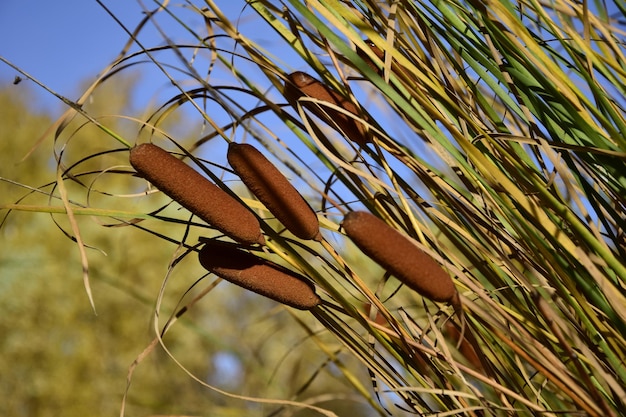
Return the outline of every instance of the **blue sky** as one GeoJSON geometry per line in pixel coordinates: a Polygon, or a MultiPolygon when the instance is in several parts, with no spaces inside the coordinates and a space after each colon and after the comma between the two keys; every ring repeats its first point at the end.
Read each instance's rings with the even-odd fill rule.
{"type": "MultiPolygon", "coordinates": [[[[116,56],[125,37],[124,33],[118,26],[95,1],[73,0],[65,0],[53,2],[32,0],[12,0],[0,2],[0,37],[3,41],[0,47],[0,55],[61,94],[74,98],[79,92],[79,82],[93,76],[116,56]]],[[[41,89],[35,88],[36,98],[42,101],[36,104],[48,109],[62,109],[58,100],[41,89]]],[[[140,18],[140,11],[136,2],[124,2],[124,8],[116,7],[123,12],[122,18],[129,23],[140,18]]],[[[16,71],[2,63],[0,67],[0,81],[3,86],[13,82],[16,71]]]]}
{"type": "MultiPolygon", "coordinates": [[[[124,31],[95,0],[67,0],[53,1],[31,0],[1,0],[0,5],[0,55],[52,89],[69,98],[75,99],[81,94],[81,83],[95,79],[98,73],[117,56],[128,37],[124,31]]],[[[131,31],[143,17],[141,5],[137,1],[103,0],[105,4],[131,31]]],[[[38,87],[33,87],[37,101],[33,106],[58,113],[63,111],[63,105],[53,96],[38,87]]],[[[18,72],[0,61],[0,87],[11,86],[18,72]]],[[[142,34],[142,40],[149,46],[163,44],[163,39],[153,28],[147,28],[142,34]]],[[[244,2],[227,2],[226,11],[239,14],[244,2]]],[[[172,24],[168,33],[175,38],[176,31],[182,31],[179,25],[172,24]]],[[[155,8],[154,3],[147,0],[143,3],[149,8],[155,8]]],[[[198,17],[196,24],[202,23],[198,17]]],[[[157,82],[164,83],[161,77],[157,82]]]]}

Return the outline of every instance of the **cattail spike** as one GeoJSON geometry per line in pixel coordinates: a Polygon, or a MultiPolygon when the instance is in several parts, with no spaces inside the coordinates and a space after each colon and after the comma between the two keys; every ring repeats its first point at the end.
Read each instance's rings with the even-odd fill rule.
{"type": "MultiPolygon", "coordinates": [[[[338,106],[359,117],[359,112],[356,106],[340,94],[313,77],[301,71],[297,71],[287,76],[288,79],[285,84],[284,94],[287,99],[294,107],[299,98],[306,96],[338,106]]],[[[330,126],[339,131],[353,141],[363,147],[369,141],[366,127],[355,119],[345,114],[328,107],[308,102],[303,105],[314,114],[330,126]]]]}
{"type": "MultiPolygon", "coordinates": [[[[406,67],[399,65],[394,59],[391,64],[391,71],[403,79],[408,82],[412,80],[415,81],[415,78],[406,67]]],[[[379,68],[363,49],[357,48],[356,52],[368,65],[371,68],[379,74],[377,75],[383,76],[384,72],[382,68],[379,68]]],[[[379,59],[384,63],[386,54],[369,39],[364,39],[364,42],[379,59]]]]}
{"type": "MultiPolygon", "coordinates": [[[[375,71],[380,75],[382,75],[382,71],[376,65],[363,49],[357,48],[357,54],[367,63],[369,67],[375,71]]],[[[385,55],[383,51],[375,45],[372,41],[368,39],[363,39],[364,42],[381,61],[384,61],[385,55]]]]}
{"type": "Polygon", "coordinates": [[[342,226],[349,238],[367,255],[406,285],[425,297],[434,301],[459,303],[456,289],[448,273],[430,256],[421,250],[406,237],[377,217],[369,213],[361,211],[355,211],[347,214],[344,218],[342,226]]]}
{"type": "Polygon", "coordinates": [[[201,265],[209,271],[222,278],[246,289],[292,307],[303,310],[309,310],[321,303],[321,299],[317,295],[312,284],[304,277],[298,274],[272,262],[236,248],[220,244],[208,243],[199,251],[199,258],[201,265]]]}
{"type": "Polygon", "coordinates": [[[443,332],[444,335],[449,337],[454,343],[460,354],[477,370],[484,370],[479,354],[483,355],[482,351],[476,350],[475,346],[477,346],[475,339],[471,334],[469,329],[460,330],[452,321],[447,321],[444,327],[443,332]]]}
{"type": "Polygon", "coordinates": [[[316,214],[306,201],[281,172],[259,151],[251,145],[231,143],[228,149],[227,158],[231,166],[244,183],[252,192],[287,229],[296,236],[302,239],[320,239],[319,222],[316,214]]]}
{"type": "Polygon", "coordinates": [[[155,145],[146,143],[134,147],[130,152],[130,162],[137,172],[161,191],[203,220],[240,243],[249,244],[264,244],[265,240],[261,232],[259,221],[252,212],[223,190],[218,187],[188,165],[155,145]]]}

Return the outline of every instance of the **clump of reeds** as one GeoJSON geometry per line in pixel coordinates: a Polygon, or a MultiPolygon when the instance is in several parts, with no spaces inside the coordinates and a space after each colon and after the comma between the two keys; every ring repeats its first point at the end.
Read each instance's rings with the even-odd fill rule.
{"type": "MultiPolygon", "coordinates": [[[[385,383],[394,396],[412,397],[405,403],[415,414],[511,415],[515,414],[616,416],[626,403],[626,370],[623,359],[626,346],[624,197],[625,177],[624,55],[620,12],[578,2],[354,2],[288,2],[284,9],[263,0],[248,3],[248,10],[258,12],[250,35],[212,4],[201,12],[214,33],[198,33],[199,45],[227,67],[236,87],[216,88],[219,78],[211,71],[211,96],[231,117],[226,121],[202,111],[201,117],[222,134],[235,124],[260,141],[276,140],[268,126],[279,116],[295,135],[283,138],[296,161],[311,169],[305,172],[337,209],[349,211],[351,205],[375,205],[381,217],[414,218],[426,240],[439,242],[456,278],[407,237],[370,213],[351,212],[343,220],[343,229],[359,248],[404,284],[430,300],[460,306],[455,284],[464,285],[464,320],[448,332],[448,345],[439,331],[442,315],[405,303],[405,290],[382,299],[388,288],[383,278],[378,289],[370,289],[349,249],[324,241],[312,249],[283,238],[270,243],[272,249],[309,274],[331,299],[315,310],[316,318],[342,343],[342,347],[385,383]],[[283,94],[294,107],[305,110],[366,150],[350,160],[308,140],[293,119],[266,90],[267,78],[277,88],[286,69],[256,44],[257,26],[263,23],[306,62],[297,64],[323,75],[324,83],[301,71],[287,75],[283,94]],[[374,305],[388,325],[358,327],[348,315],[360,319],[354,301],[374,305]],[[426,377],[412,364],[410,346],[424,353],[435,378],[426,377]],[[367,92],[369,100],[359,107],[335,86],[347,80],[346,91],[367,92]],[[252,109],[228,96],[232,91],[247,93],[265,104],[252,109]],[[376,115],[375,126],[385,140],[376,148],[367,127],[375,122],[364,113],[376,115]],[[455,342],[471,367],[456,362],[445,347],[455,342]],[[235,39],[239,48],[235,57],[220,42],[235,39]],[[386,201],[376,199],[381,188],[393,190],[386,201]],[[248,59],[254,68],[233,64],[239,58],[248,59]],[[378,361],[389,354],[398,361],[378,361]],[[312,152],[301,155],[302,144],[312,152]],[[367,344],[369,336],[381,343],[367,344]],[[537,303],[531,293],[546,302],[537,303]]],[[[339,227],[331,210],[321,216],[329,230],[339,227]]],[[[173,107],[199,97],[185,92],[171,101],[173,107]]],[[[198,76],[199,91],[205,91],[209,81],[198,76]]],[[[231,253],[236,258],[255,256],[240,250],[231,253]]],[[[237,279],[240,270],[226,267],[227,272],[237,279]]]]}
{"type": "Polygon", "coordinates": [[[223,190],[182,161],[156,145],[145,143],[132,148],[130,152],[130,163],[140,175],[178,203],[209,224],[235,240],[245,244],[263,244],[265,241],[261,231],[259,222],[252,212],[223,190]]]}
{"type": "Polygon", "coordinates": [[[269,161],[260,151],[250,144],[239,144],[232,142],[228,146],[227,158],[232,168],[250,190],[287,229],[297,237],[303,239],[320,239],[319,222],[316,214],[303,197],[279,170],[276,166],[269,161]]]}
{"type": "Polygon", "coordinates": [[[320,304],[321,300],[315,292],[315,288],[305,277],[266,259],[254,255],[249,252],[232,247],[217,243],[206,243],[199,253],[199,259],[202,266],[219,277],[244,288],[289,306],[302,310],[309,310],[320,304]]]}

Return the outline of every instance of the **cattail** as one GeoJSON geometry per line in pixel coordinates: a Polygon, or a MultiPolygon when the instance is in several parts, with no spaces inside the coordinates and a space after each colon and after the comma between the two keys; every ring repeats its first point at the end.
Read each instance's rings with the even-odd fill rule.
{"type": "MultiPolygon", "coordinates": [[[[381,76],[383,75],[383,69],[378,67],[363,49],[357,48],[356,52],[369,66],[381,76]]],[[[391,65],[391,69],[394,73],[403,77],[407,80],[415,79],[410,72],[403,66],[398,64],[394,60],[391,65]]],[[[381,61],[385,62],[385,53],[379,48],[369,39],[364,39],[364,42],[381,61]]]]}
{"type": "Polygon", "coordinates": [[[472,344],[472,342],[476,343],[469,328],[465,328],[463,332],[453,323],[451,321],[447,321],[443,330],[443,334],[451,339],[458,348],[459,352],[475,369],[482,370],[484,369],[479,355],[472,344]]]}
{"type": "MultiPolygon", "coordinates": [[[[370,67],[380,75],[382,75],[382,70],[378,67],[376,65],[363,49],[357,48],[356,52],[370,67]]],[[[368,46],[381,61],[384,61],[385,55],[383,51],[375,45],[372,41],[368,39],[364,39],[364,43],[368,46]]]]}
{"type": "Polygon", "coordinates": [[[244,183],[252,192],[283,225],[294,235],[302,239],[320,239],[319,224],[317,216],[313,210],[300,194],[280,171],[259,151],[250,144],[237,144],[233,142],[228,147],[227,158],[231,166],[244,183]]]}
{"type": "Polygon", "coordinates": [[[321,299],[316,294],[313,285],[302,276],[294,272],[272,262],[236,248],[220,244],[208,243],[199,251],[199,259],[202,266],[219,277],[244,288],[289,306],[302,310],[309,310],[321,303],[321,299]]]}
{"type": "Polygon", "coordinates": [[[188,165],[162,149],[152,144],[141,144],[130,150],[130,162],[137,172],[161,191],[203,220],[240,243],[248,244],[265,243],[258,220],[252,212],[223,190],[218,187],[188,165]]]}
{"type": "Polygon", "coordinates": [[[347,214],[344,218],[342,226],[349,238],[367,255],[410,288],[432,300],[459,303],[456,289],[450,277],[435,260],[416,246],[406,237],[377,217],[369,213],[361,211],[355,211],[347,214]]]}
{"type": "MultiPolygon", "coordinates": [[[[299,98],[306,96],[320,100],[342,108],[360,118],[359,112],[356,106],[337,92],[328,87],[318,80],[303,72],[298,71],[288,75],[285,87],[284,94],[288,101],[295,107],[295,104],[299,98]]],[[[365,126],[354,118],[328,107],[314,103],[308,102],[303,105],[331,127],[337,129],[351,140],[362,146],[369,141],[365,126]]]]}

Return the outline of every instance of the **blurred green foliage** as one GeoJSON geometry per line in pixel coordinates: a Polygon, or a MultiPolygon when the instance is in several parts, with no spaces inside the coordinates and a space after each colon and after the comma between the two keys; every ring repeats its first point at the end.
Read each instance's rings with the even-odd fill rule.
{"type": "MultiPolygon", "coordinates": [[[[135,227],[106,227],[107,219],[78,216],[82,239],[93,249],[88,251],[90,278],[97,314],[92,311],[82,280],[78,247],[65,233],[72,234],[64,214],[0,210],[3,223],[0,232],[0,364],[2,370],[0,416],[104,416],[119,415],[130,365],[155,337],[154,312],[156,299],[177,246],[135,227]]],[[[164,338],[167,347],[186,368],[203,381],[238,394],[270,398],[299,398],[297,391],[319,370],[314,383],[302,393],[308,398],[323,393],[333,392],[320,398],[323,403],[349,394],[338,374],[289,314],[297,314],[261,297],[222,282],[181,317],[164,338]]],[[[50,188],[56,176],[50,134],[28,154],[52,122],[48,115],[31,112],[28,92],[21,86],[0,92],[0,205],[61,206],[57,191],[50,188]]],[[[126,405],[126,415],[195,415],[218,416],[265,415],[280,406],[254,404],[217,394],[192,380],[158,345],[134,371],[126,405]]],[[[206,277],[194,287],[194,283],[205,274],[193,253],[177,264],[170,273],[160,313],[159,329],[163,328],[168,316],[212,283],[213,277],[206,277]]],[[[92,126],[72,130],[83,145],[71,147],[77,154],[64,156],[73,161],[98,152],[106,141],[109,148],[112,139],[92,126]]],[[[114,114],[126,105],[116,89],[132,87],[132,80],[121,86],[119,79],[116,88],[100,90],[89,114],[114,114]]],[[[127,165],[127,151],[84,162],[81,171],[127,165]]],[[[181,238],[185,230],[183,225],[147,220],[144,227],[181,238]]],[[[107,191],[128,189],[130,183],[137,180],[128,175],[114,175],[107,183],[107,191]]],[[[118,132],[125,128],[108,121],[118,132]]],[[[301,319],[312,323],[311,318],[302,313],[301,319]]],[[[67,184],[80,190],[81,185],[67,184]]],[[[296,415],[310,415],[303,410],[296,415]]]]}

